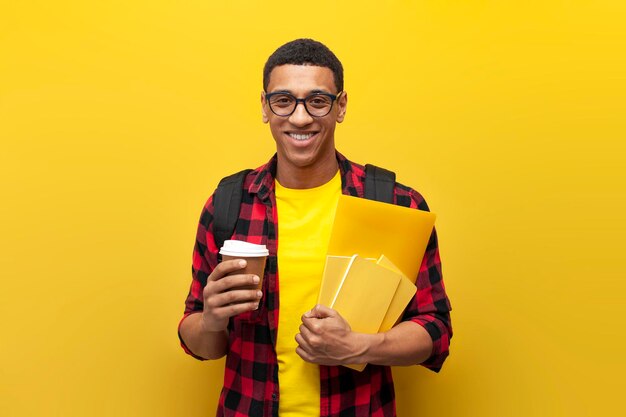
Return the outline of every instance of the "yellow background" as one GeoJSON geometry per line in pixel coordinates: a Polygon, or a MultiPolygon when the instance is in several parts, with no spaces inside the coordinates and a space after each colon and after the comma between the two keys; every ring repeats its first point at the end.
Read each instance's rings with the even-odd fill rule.
{"type": "Polygon", "coordinates": [[[344,63],[349,105],[346,121],[337,129],[337,148],[354,160],[378,164],[397,171],[399,180],[420,190],[437,213],[445,280],[453,305],[454,336],[449,360],[439,376],[417,367],[395,370],[399,416],[610,416],[623,408],[624,344],[625,126],[625,7],[623,1],[318,1],[314,2],[108,1],[1,1],[0,12],[0,416],[214,416],[223,362],[199,363],[182,354],[175,331],[189,284],[192,244],[201,207],[221,176],[266,162],[274,148],[268,128],[262,124],[259,106],[262,67],[268,55],[282,43],[301,36],[317,38],[332,48],[344,63]]]}

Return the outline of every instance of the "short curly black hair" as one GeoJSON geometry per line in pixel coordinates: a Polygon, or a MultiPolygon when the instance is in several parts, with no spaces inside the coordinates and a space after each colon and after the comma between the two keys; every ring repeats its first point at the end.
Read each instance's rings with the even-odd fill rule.
{"type": "Polygon", "coordinates": [[[287,43],[281,46],[270,56],[265,64],[263,72],[263,85],[264,91],[267,91],[271,72],[275,67],[288,64],[297,65],[311,65],[329,68],[333,72],[334,78],[334,82],[338,92],[343,91],[343,68],[341,63],[334,53],[327,47],[323,44],[312,39],[304,38],[300,38],[287,43]]]}

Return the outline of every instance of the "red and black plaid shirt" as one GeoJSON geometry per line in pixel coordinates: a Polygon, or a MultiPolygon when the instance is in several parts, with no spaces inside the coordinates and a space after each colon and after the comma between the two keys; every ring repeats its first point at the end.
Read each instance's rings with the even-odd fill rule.
{"type": "MultiPolygon", "coordinates": [[[[235,417],[278,416],[279,389],[277,356],[275,350],[279,309],[279,289],[277,253],[277,217],[274,184],[277,160],[275,155],[267,164],[251,172],[246,178],[240,214],[233,238],[267,246],[270,252],[263,282],[263,298],[258,310],[239,315],[231,319],[228,326],[229,340],[223,387],[219,400],[217,416],[235,417]]],[[[391,370],[386,366],[369,365],[361,373],[342,366],[320,366],[320,417],[370,416],[381,417],[395,416],[395,398],[391,370]]],[[[418,291],[404,312],[402,321],[411,320],[423,326],[433,339],[433,351],[431,357],[421,365],[438,372],[447,356],[452,331],[450,321],[450,304],[443,285],[436,234],[433,230],[417,279],[418,291]]],[[[213,201],[210,197],[201,214],[193,256],[192,281],[183,318],[203,309],[203,290],[208,276],[217,264],[217,249],[212,233],[213,201]]],[[[364,166],[352,163],[337,152],[342,181],[342,194],[364,197],[364,166]]],[[[394,204],[428,211],[426,203],[420,194],[398,183],[394,191],[394,204]]],[[[197,358],[182,342],[186,352],[197,358]]]]}

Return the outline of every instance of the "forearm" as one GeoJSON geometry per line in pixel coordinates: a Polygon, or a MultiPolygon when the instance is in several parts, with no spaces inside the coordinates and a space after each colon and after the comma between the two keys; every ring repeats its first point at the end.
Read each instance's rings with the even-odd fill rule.
{"type": "Polygon", "coordinates": [[[354,341],[356,348],[357,355],[353,363],[366,363],[389,366],[407,366],[419,364],[426,360],[431,356],[433,348],[433,342],[431,337],[427,331],[420,325],[410,321],[400,323],[388,331],[383,333],[373,334],[353,333],[354,341]]]}
{"type": "Polygon", "coordinates": [[[205,359],[217,359],[222,357],[227,353],[228,335],[227,330],[216,332],[206,331],[202,325],[202,314],[199,312],[187,316],[180,325],[180,334],[186,346],[190,350],[196,355],[205,359]]]}

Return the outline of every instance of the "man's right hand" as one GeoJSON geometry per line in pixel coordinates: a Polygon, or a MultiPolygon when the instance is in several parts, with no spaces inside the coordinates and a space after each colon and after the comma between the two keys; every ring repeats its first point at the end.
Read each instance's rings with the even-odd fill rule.
{"type": "Polygon", "coordinates": [[[204,306],[202,316],[202,328],[209,332],[218,332],[226,330],[229,318],[239,314],[257,309],[263,293],[256,289],[242,289],[237,287],[248,286],[256,286],[261,278],[250,274],[241,274],[227,275],[246,267],[246,261],[242,259],[235,259],[221,262],[214,269],[207,279],[207,283],[203,291],[204,306]]]}

